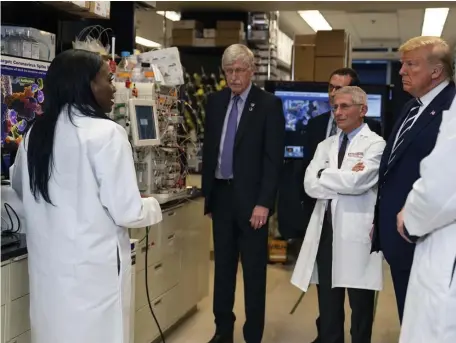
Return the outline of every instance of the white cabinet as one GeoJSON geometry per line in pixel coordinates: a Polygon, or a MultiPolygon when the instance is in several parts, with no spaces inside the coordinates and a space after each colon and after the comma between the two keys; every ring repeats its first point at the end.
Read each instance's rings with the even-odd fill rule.
{"type": "MultiPolygon", "coordinates": [[[[210,221],[203,215],[203,204],[202,200],[192,200],[164,211],[162,222],[151,227],[149,232],[148,257],[148,282],[151,304],[162,331],[167,330],[183,317],[203,299],[209,292],[210,221]]],[[[144,239],[139,245],[137,256],[136,283],[135,326],[135,343],[149,343],[159,337],[159,332],[148,306],[145,285],[145,259],[146,243],[144,239]]],[[[140,240],[145,236],[145,230],[135,230],[131,229],[131,237],[140,240]]]]}
{"type": "Polygon", "coordinates": [[[27,254],[19,257],[8,260],[2,263],[1,276],[1,322],[1,343],[30,343],[30,328],[29,309],[30,305],[27,254]]]}

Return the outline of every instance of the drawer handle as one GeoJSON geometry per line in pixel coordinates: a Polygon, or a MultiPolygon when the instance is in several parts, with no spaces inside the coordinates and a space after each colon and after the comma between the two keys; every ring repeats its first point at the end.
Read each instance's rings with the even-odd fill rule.
{"type": "Polygon", "coordinates": [[[154,306],[157,306],[163,301],[160,299],[158,300],[154,303],[154,306]]]}
{"type": "Polygon", "coordinates": [[[158,264],[155,266],[154,267],[155,270],[157,270],[161,268],[162,267],[162,263],[161,263],[159,264],[158,264]]]}
{"type": "Polygon", "coordinates": [[[173,210],[173,212],[169,212],[168,215],[169,216],[174,216],[176,214],[173,210]]]}
{"type": "Polygon", "coordinates": [[[168,240],[170,240],[174,238],[175,236],[175,234],[172,234],[168,236],[168,240]]]}

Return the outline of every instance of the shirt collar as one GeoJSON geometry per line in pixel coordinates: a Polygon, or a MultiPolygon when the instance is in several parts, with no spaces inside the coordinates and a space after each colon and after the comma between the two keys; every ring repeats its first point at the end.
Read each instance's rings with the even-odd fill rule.
{"type": "MultiPolygon", "coordinates": [[[[250,83],[246,90],[245,90],[239,95],[241,100],[244,102],[248,99],[247,98],[252,86],[252,83],[250,83]]],[[[231,101],[235,95],[236,94],[231,93],[231,101]]]]}
{"type": "MultiPolygon", "coordinates": [[[[367,125],[364,123],[349,133],[347,135],[349,142],[351,142],[359,132],[363,129],[364,125],[367,125]]],[[[343,137],[343,133],[344,135],[343,131],[340,136],[343,137]]]]}
{"type": "Polygon", "coordinates": [[[419,99],[422,103],[423,108],[426,108],[434,99],[449,83],[449,81],[445,80],[430,91],[422,97],[419,98],[419,99]]]}

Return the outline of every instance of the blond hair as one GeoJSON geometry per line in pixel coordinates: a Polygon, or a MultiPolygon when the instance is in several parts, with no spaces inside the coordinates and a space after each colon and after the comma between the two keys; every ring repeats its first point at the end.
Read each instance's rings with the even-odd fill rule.
{"type": "Polygon", "coordinates": [[[335,97],[339,94],[348,94],[352,96],[352,99],[354,104],[363,105],[367,105],[367,96],[365,92],[359,87],[355,86],[346,86],[337,90],[334,94],[335,97]]]}
{"type": "Polygon", "coordinates": [[[442,66],[445,74],[448,79],[452,78],[454,73],[453,60],[451,50],[447,42],[439,37],[429,36],[419,36],[411,39],[406,42],[398,49],[400,53],[412,51],[421,48],[428,48],[430,52],[429,56],[428,61],[433,64],[442,66]]]}
{"type": "Polygon", "coordinates": [[[222,59],[222,69],[226,66],[231,65],[237,61],[240,61],[245,64],[250,68],[253,68],[255,64],[253,52],[246,46],[242,44],[233,44],[226,48],[223,54],[222,59]]]}

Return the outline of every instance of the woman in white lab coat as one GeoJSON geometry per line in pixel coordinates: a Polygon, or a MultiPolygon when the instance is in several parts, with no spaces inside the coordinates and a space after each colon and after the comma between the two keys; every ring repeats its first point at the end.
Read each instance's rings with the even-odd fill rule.
{"type": "Polygon", "coordinates": [[[422,161],[420,168],[421,178],[415,182],[413,189],[409,194],[403,210],[398,216],[398,230],[407,240],[407,234],[421,237],[417,243],[407,292],[404,316],[401,330],[400,343],[456,343],[456,337],[456,160],[455,156],[456,146],[456,100],[450,109],[444,112],[439,135],[434,149],[430,155],[422,161]]]}
{"type": "Polygon", "coordinates": [[[68,50],[57,56],[50,65],[45,82],[45,100],[44,115],[38,118],[20,145],[12,176],[12,185],[24,204],[26,219],[30,285],[30,311],[32,343],[129,343],[130,287],[131,260],[128,228],[140,228],[162,221],[161,208],[154,198],[142,199],[138,189],[131,147],[124,129],[107,117],[113,105],[115,89],[109,67],[98,54],[80,50],[68,50]]]}

